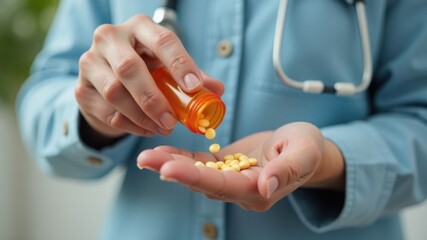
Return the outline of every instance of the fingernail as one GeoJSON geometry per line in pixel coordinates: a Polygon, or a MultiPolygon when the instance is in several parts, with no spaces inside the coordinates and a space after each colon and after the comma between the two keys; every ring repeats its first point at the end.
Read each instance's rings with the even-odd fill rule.
{"type": "Polygon", "coordinates": [[[145,166],[139,165],[137,162],[136,166],[141,170],[148,169],[146,170],[155,171],[157,170],[153,168],[148,166],[145,166]]]}
{"type": "Polygon", "coordinates": [[[178,182],[176,179],[164,177],[163,175],[160,175],[160,179],[163,181],[172,182],[178,182]]]}
{"type": "Polygon", "coordinates": [[[136,166],[141,170],[145,169],[144,168],[143,166],[140,166],[137,162],[136,166]]]}
{"type": "Polygon", "coordinates": [[[169,129],[170,129],[174,128],[177,122],[177,121],[174,116],[170,113],[169,112],[165,112],[160,118],[160,122],[163,124],[164,128],[169,129]]]}
{"type": "Polygon", "coordinates": [[[193,73],[188,73],[190,74],[185,75],[184,79],[184,83],[185,87],[189,90],[193,90],[200,86],[202,84],[201,80],[196,77],[193,73]]]}
{"type": "Polygon", "coordinates": [[[278,181],[277,177],[270,177],[267,181],[267,198],[270,198],[272,194],[276,191],[279,185],[279,181],[278,181]]]}

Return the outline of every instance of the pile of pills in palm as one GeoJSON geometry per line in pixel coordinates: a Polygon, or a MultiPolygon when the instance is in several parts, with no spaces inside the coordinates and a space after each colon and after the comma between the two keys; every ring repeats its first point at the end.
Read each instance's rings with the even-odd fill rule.
{"type": "MultiPolygon", "coordinates": [[[[214,161],[205,162],[206,164],[200,161],[195,162],[195,166],[206,166],[214,169],[226,171],[236,171],[238,172],[242,170],[247,169],[253,166],[257,165],[257,158],[251,158],[241,153],[234,153],[236,154],[225,155],[223,161],[212,162],[214,161]]],[[[199,130],[204,133],[206,138],[211,140],[215,138],[216,134],[215,130],[212,128],[207,128],[210,124],[208,120],[202,118],[199,122],[199,130]]],[[[214,154],[220,150],[220,145],[216,143],[210,144],[209,151],[214,154]]]]}
{"type": "Polygon", "coordinates": [[[226,171],[234,171],[238,172],[242,170],[247,169],[253,166],[257,165],[257,159],[248,157],[248,156],[241,153],[234,153],[236,154],[225,155],[222,161],[213,162],[213,161],[206,162],[206,164],[200,161],[195,162],[195,166],[204,166],[219,170],[226,171]]]}

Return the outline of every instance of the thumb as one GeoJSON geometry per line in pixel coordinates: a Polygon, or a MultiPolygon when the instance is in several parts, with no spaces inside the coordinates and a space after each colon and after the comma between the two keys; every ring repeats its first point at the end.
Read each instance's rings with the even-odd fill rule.
{"type": "Polygon", "coordinates": [[[269,161],[264,167],[260,174],[258,181],[258,189],[260,193],[264,198],[269,199],[275,196],[282,197],[288,194],[293,191],[307,181],[313,173],[311,169],[316,168],[308,164],[312,161],[305,161],[294,157],[290,153],[284,154],[283,152],[275,158],[269,161]],[[294,160],[298,159],[298,161],[294,160]]]}

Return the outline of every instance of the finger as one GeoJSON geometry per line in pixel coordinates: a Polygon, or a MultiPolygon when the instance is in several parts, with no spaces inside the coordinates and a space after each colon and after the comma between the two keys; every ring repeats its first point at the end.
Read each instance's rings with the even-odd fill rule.
{"type": "Polygon", "coordinates": [[[168,146],[162,145],[164,146],[159,146],[153,149],[155,150],[162,151],[171,154],[181,155],[185,156],[189,158],[193,158],[194,160],[194,156],[192,152],[184,149],[179,148],[172,146],[168,146]]]}
{"type": "Polygon", "coordinates": [[[204,87],[208,89],[217,95],[222,96],[224,92],[224,84],[220,81],[209,76],[209,75],[202,71],[202,76],[204,83],[204,87]]]}
{"type": "Polygon", "coordinates": [[[82,113],[87,119],[88,123],[95,129],[107,136],[116,136],[121,135],[124,133],[130,133],[143,136],[153,136],[154,133],[146,129],[141,128],[128,119],[123,115],[119,113],[108,103],[100,96],[96,89],[83,83],[88,80],[80,80],[76,87],[75,92],[76,98],[79,104],[82,113]]]}
{"type": "Polygon", "coordinates": [[[140,15],[131,19],[128,24],[133,27],[133,31],[137,40],[153,52],[170,72],[173,77],[184,91],[189,92],[195,92],[201,89],[203,85],[202,77],[199,69],[194,61],[190,56],[177,36],[169,30],[153,22],[149,17],[140,15]]]}
{"type": "Polygon", "coordinates": [[[105,100],[105,101],[113,106],[113,108],[130,120],[136,125],[151,132],[158,132],[159,126],[152,120],[141,110],[127,90],[118,79],[116,79],[111,69],[105,61],[89,51],[84,54],[83,55],[80,60],[80,73],[85,76],[85,78],[91,79],[90,84],[93,85],[105,100]],[[96,66],[96,70],[90,68],[87,66],[96,66]]]}
{"type": "Polygon", "coordinates": [[[283,151],[275,158],[269,161],[264,167],[260,174],[258,182],[258,188],[260,193],[263,197],[268,199],[276,195],[284,196],[303,184],[314,171],[312,170],[316,167],[310,164],[314,161],[303,159],[306,158],[306,153],[298,150],[288,150],[283,151]]]}
{"type": "Polygon", "coordinates": [[[141,110],[152,120],[159,126],[166,129],[171,129],[175,127],[177,121],[171,108],[165,97],[160,91],[154,81],[146,65],[133,47],[133,42],[128,38],[129,34],[126,28],[111,27],[107,25],[103,28],[99,27],[96,32],[96,36],[101,35],[109,37],[94,37],[94,46],[97,51],[106,61],[110,66],[116,78],[120,81],[130,94],[141,110]]]}
{"type": "Polygon", "coordinates": [[[149,149],[150,150],[145,150],[138,155],[137,160],[137,164],[138,168],[142,169],[146,168],[151,170],[154,171],[159,172],[162,165],[168,161],[169,161],[173,160],[173,156],[167,152],[149,149]]]}

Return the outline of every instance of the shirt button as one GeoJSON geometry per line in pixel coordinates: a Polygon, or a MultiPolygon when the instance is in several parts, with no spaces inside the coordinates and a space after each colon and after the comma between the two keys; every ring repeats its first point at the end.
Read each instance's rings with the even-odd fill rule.
{"type": "Polygon", "coordinates": [[[217,45],[217,54],[221,57],[227,57],[231,55],[233,51],[233,45],[231,41],[227,40],[221,40],[217,45]]]}
{"type": "Polygon", "coordinates": [[[217,236],[217,231],[218,233],[216,226],[212,223],[205,223],[203,227],[203,231],[204,235],[207,239],[215,239],[217,236]]]}
{"type": "Polygon", "coordinates": [[[92,157],[87,157],[86,160],[89,164],[96,166],[98,166],[102,165],[102,160],[98,159],[100,158],[92,157]]]}
{"type": "Polygon", "coordinates": [[[63,135],[66,136],[68,135],[69,131],[69,126],[67,122],[64,122],[63,125],[63,130],[62,128],[63,132],[63,135]]]}

